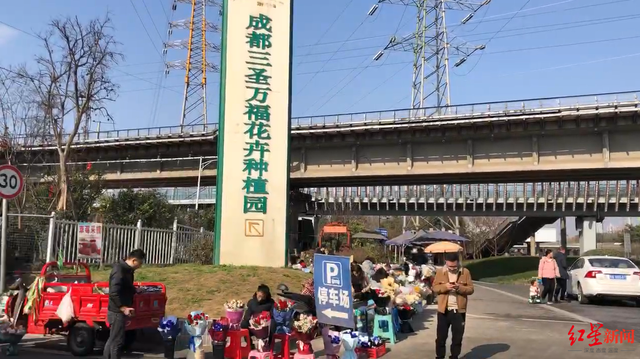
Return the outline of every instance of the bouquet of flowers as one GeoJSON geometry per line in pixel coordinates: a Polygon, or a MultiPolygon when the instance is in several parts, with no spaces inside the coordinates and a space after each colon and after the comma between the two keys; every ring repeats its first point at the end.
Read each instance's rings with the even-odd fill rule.
{"type": "Polygon", "coordinates": [[[232,300],[225,303],[224,305],[226,312],[226,316],[232,326],[236,326],[240,324],[242,320],[244,312],[245,307],[245,303],[240,300],[232,300]]]}
{"type": "Polygon", "coordinates": [[[268,342],[269,332],[271,320],[271,316],[269,312],[264,311],[259,314],[252,316],[249,321],[249,330],[252,336],[256,338],[255,346],[259,352],[263,352],[269,349],[268,342]]]}
{"type": "Polygon", "coordinates": [[[227,335],[229,328],[229,323],[227,318],[222,318],[218,320],[213,320],[212,325],[208,332],[211,339],[214,343],[226,343],[227,335]]]}
{"type": "Polygon", "coordinates": [[[404,300],[396,303],[397,312],[398,314],[398,318],[400,322],[400,333],[413,333],[414,331],[410,323],[410,321],[416,312],[412,305],[413,303],[409,304],[409,301],[405,298],[404,300]]]}
{"type": "Polygon", "coordinates": [[[170,316],[168,317],[163,317],[159,325],[158,329],[162,336],[164,341],[175,341],[180,332],[180,327],[177,318],[174,316],[170,316]]]}
{"type": "Polygon", "coordinates": [[[276,324],[276,334],[290,334],[290,324],[292,317],[292,313],[291,309],[293,304],[291,301],[283,300],[279,300],[275,302],[273,313],[273,319],[276,324]]]}
{"type": "Polygon", "coordinates": [[[163,341],[165,353],[165,358],[174,358],[175,347],[175,343],[177,338],[180,333],[180,327],[177,318],[174,316],[170,316],[168,317],[164,317],[160,322],[158,329],[163,338],[163,341]]]}
{"type": "Polygon", "coordinates": [[[359,340],[359,336],[357,332],[350,330],[346,330],[341,333],[341,337],[344,350],[343,357],[342,355],[341,359],[357,359],[358,357],[355,351],[357,347],[359,340]]]}
{"type": "Polygon", "coordinates": [[[204,359],[203,343],[202,336],[207,332],[208,324],[209,317],[204,312],[198,311],[193,311],[188,315],[185,323],[186,325],[186,330],[190,336],[189,344],[189,348],[191,353],[195,353],[195,357],[199,357],[197,356],[201,354],[204,359]]]}
{"type": "Polygon", "coordinates": [[[337,359],[340,348],[341,340],[339,332],[330,330],[328,326],[322,327],[322,334],[325,351],[325,354],[328,358],[337,359]]]}
{"type": "Polygon", "coordinates": [[[317,319],[311,315],[307,314],[300,314],[299,318],[293,321],[293,334],[297,341],[298,349],[298,353],[303,354],[313,354],[313,349],[310,342],[314,339],[317,326],[317,319]]]}
{"type": "Polygon", "coordinates": [[[376,306],[375,311],[376,314],[384,315],[388,314],[388,307],[391,302],[392,298],[392,293],[388,290],[381,288],[371,289],[372,296],[371,297],[376,306]]]}

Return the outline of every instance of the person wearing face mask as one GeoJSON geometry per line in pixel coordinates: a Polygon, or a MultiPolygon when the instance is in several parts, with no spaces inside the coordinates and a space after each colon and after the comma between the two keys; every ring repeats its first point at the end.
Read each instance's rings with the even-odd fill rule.
{"type": "Polygon", "coordinates": [[[460,266],[458,253],[445,253],[445,260],[446,264],[444,268],[436,271],[434,282],[433,291],[437,294],[438,298],[437,328],[436,335],[436,359],[444,359],[446,355],[446,343],[448,336],[449,330],[451,327],[452,341],[450,349],[450,359],[458,359],[460,355],[461,351],[466,318],[467,301],[467,297],[475,292],[471,276],[469,270],[460,266]]]}

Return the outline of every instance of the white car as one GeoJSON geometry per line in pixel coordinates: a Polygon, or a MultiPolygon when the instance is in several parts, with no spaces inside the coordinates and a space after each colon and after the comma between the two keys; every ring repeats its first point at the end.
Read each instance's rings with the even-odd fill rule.
{"type": "Polygon", "coordinates": [[[586,304],[595,299],[601,298],[622,299],[634,300],[640,306],[640,269],[630,260],[622,257],[604,256],[585,256],[580,258],[568,269],[569,279],[567,286],[567,290],[568,294],[576,297],[581,304],[586,304]]]}

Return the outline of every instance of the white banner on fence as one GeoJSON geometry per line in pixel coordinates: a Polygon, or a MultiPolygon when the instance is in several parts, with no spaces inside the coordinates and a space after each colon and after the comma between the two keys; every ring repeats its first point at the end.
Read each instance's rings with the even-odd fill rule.
{"type": "Polygon", "coordinates": [[[100,260],[103,246],[102,239],[103,228],[101,223],[85,222],[79,222],[78,225],[77,243],[78,253],[78,258],[96,259],[100,260]]]}

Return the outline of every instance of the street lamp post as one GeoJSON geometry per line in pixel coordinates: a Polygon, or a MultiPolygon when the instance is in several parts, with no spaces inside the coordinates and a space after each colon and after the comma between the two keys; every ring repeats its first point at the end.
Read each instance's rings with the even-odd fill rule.
{"type": "Polygon", "coordinates": [[[203,162],[203,157],[200,157],[199,162],[199,169],[197,185],[196,200],[195,205],[195,209],[198,210],[199,206],[200,193],[201,181],[202,170],[212,163],[216,161],[216,159],[208,160],[210,161],[203,162]]]}

